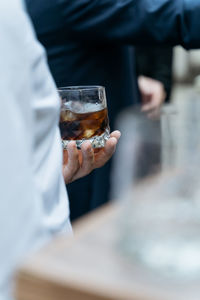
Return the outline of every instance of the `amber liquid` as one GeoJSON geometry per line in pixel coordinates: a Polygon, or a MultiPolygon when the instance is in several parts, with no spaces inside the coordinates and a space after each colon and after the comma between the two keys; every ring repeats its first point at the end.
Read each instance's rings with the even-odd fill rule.
{"type": "Polygon", "coordinates": [[[105,131],[108,126],[109,122],[108,121],[108,115],[107,108],[104,109],[99,111],[83,113],[76,113],[69,110],[63,110],[61,111],[60,120],[59,127],[60,125],[61,136],[63,140],[76,140],[89,139],[95,136],[101,136],[105,131]]]}

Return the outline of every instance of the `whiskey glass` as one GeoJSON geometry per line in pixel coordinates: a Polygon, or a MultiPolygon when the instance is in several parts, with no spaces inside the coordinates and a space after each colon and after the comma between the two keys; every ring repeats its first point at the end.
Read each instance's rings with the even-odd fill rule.
{"type": "Polygon", "coordinates": [[[70,141],[76,141],[77,148],[80,149],[83,142],[87,140],[91,142],[93,148],[101,148],[105,146],[105,144],[109,137],[110,132],[108,114],[106,97],[105,88],[101,86],[72,86],[68,87],[57,88],[61,99],[61,109],[60,120],[59,125],[61,134],[63,149],[67,149],[67,146],[70,141]]]}

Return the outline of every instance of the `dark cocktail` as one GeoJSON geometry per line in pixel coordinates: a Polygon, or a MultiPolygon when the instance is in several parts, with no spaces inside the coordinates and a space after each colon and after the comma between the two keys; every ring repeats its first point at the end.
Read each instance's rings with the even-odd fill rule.
{"type": "Polygon", "coordinates": [[[63,88],[59,89],[59,91],[62,101],[60,120],[60,128],[63,146],[66,149],[68,142],[72,140],[76,141],[79,148],[84,140],[90,140],[94,148],[104,147],[106,141],[109,137],[109,127],[108,114],[106,102],[105,89],[102,87],[89,87],[75,87],[63,88]]]}

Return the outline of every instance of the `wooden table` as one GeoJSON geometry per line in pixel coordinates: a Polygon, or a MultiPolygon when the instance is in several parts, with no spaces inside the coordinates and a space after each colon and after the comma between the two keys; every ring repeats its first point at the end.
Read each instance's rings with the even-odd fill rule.
{"type": "Polygon", "coordinates": [[[121,300],[200,300],[200,280],[191,282],[175,281],[161,277],[143,268],[127,258],[120,250],[119,235],[120,237],[120,219],[119,214],[120,206],[116,205],[109,205],[78,222],[74,227],[74,237],[70,239],[64,236],[57,238],[27,261],[18,272],[16,280],[16,292],[17,300],[121,300]]]}

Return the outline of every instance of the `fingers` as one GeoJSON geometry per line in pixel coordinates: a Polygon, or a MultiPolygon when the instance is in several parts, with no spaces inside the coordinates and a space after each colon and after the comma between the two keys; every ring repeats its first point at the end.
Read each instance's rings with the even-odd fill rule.
{"type": "Polygon", "coordinates": [[[118,140],[116,137],[111,137],[106,143],[104,150],[105,154],[105,157],[106,161],[109,160],[114,153],[115,152],[118,140]]]}
{"type": "Polygon", "coordinates": [[[161,109],[161,105],[150,105],[152,106],[148,105],[149,106],[145,105],[145,107],[142,107],[141,111],[145,113],[146,113],[148,118],[154,120],[159,118],[160,116],[161,109]]]}
{"type": "Polygon", "coordinates": [[[65,166],[68,162],[68,152],[65,148],[63,151],[63,163],[65,166]]]}
{"type": "Polygon", "coordinates": [[[110,135],[110,137],[106,143],[105,147],[104,148],[104,153],[106,161],[111,158],[111,157],[114,153],[116,149],[117,144],[121,136],[121,132],[117,130],[115,131],[113,131],[110,135]]]}
{"type": "Polygon", "coordinates": [[[165,95],[157,94],[159,95],[152,95],[152,98],[150,102],[143,105],[142,106],[141,111],[146,113],[150,113],[150,114],[152,113],[157,115],[160,111],[162,105],[165,99],[165,95]]]}
{"type": "Polygon", "coordinates": [[[152,120],[159,120],[160,118],[161,112],[160,108],[158,109],[157,107],[157,109],[150,111],[147,115],[148,118],[152,120]]]}
{"type": "MultiPolygon", "coordinates": [[[[110,135],[110,138],[115,138],[117,141],[118,143],[118,139],[119,140],[121,136],[121,132],[119,130],[115,130],[117,131],[113,131],[110,135]]],[[[95,154],[99,154],[97,153],[102,152],[102,148],[95,148],[94,151],[95,154]]]]}
{"type": "Polygon", "coordinates": [[[76,145],[77,144],[73,141],[72,141],[68,144],[67,149],[67,155],[65,151],[64,154],[64,161],[63,172],[64,178],[66,183],[69,183],[74,180],[73,179],[76,174],[80,168],[79,157],[78,151],[76,145]],[[66,162],[66,158],[67,156],[67,160],[66,162]]]}
{"type": "Polygon", "coordinates": [[[119,140],[121,136],[121,132],[117,130],[115,131],[113,131],[110,135],[111,139],[113,137],[117,139],[117,142],[119,140]]]}
{"type": "Polygon", "coordinates": [[[116,149],[116,146],[120,137],[121,133],[119,131],[111,133],[111,137],[109,139],[106,143],[105,147],[101,149],[98,153],[95,154],[95,168],[99,168],[103,166],[112,156],[114,153],[116,149]]]}
{"type": "Polygon", "coordinates": [[[82,157],[82,159],[81,172],[83,176],[89,174],[94,168],[94,152],[91,143],[88,141],[87,141],[83,143],[81,147],[82,157]]]}
{"type": "Polygon", "coordinates": [[[85,141],[82,145],[80,151],[77,150],[75,142],[70,142],[67,147],[67,149],[64,153],[64,158],[63,160],[65,164],[63,168],[63,172],[64,178],[66,183],[69,183],[77,179],[89,174],[93,169],[98,168],[104,165],[111,157],[115,151],[117,143],[121,135],[121,133],[117,130],[110,134],[110,137],[106,143],[105,147],[100,149],[96,154],[94,149],[89,141],[85,141]]]}
{"type": "Polygon", "coordinates": [[[156,107],[155,103],[150,102],[144,105],[142,105],[141,111],[143,112],[147,112],[152,110],[156,108],[156,107]]]}
{"type": "Polygon", "coordinates": [[[83,143],[81,147],[81,151],[78,150],[75,142],[70,142],[67,147],[67,149],[64,153],[63,162],[65,162],[64,166],[63,167],[63,171],[64,179],[66,183],[69,183],[90,173],[94,168],[94,153],[90,142],[88,141],[87,141],[83,143]]]}
{"type": "Polygon", "coordinates": [[[150,113],[150,114],[155,110],[159,110],[162,105],[166,97],[165,89],[163,84],[159,81],[149,78],[143,78],[139,80],[140,85],[140,89],[142,97],[142,99],[143,99],[147,100],[148,97],[148,100],[149,101],[143,101],[142,109],[142,112],[150,113]]]}

